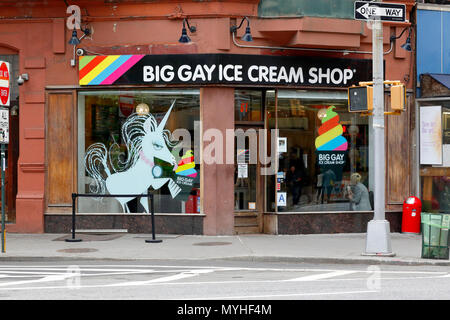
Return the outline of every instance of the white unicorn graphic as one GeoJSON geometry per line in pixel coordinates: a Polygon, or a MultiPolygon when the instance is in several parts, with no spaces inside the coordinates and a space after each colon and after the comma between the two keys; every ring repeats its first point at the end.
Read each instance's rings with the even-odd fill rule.
{"type": "MultiPolygon", "coordinates": [[[[177,161],[168,148],[176,145],[170,140],[171,132],[164,128],[174,105],[175,100],[158,126],[156,119],[151,114],[144,116],[135,113],[129,116],[122,127],[122,135],[128,151],[127,159],[123,160],[118,158],[114,161],[112,155],[117,153],[112,149],[119,148],[117,143],[111,145],[109,152],[103,143],[94,143],[86,150],[85,161],[86,170],[93,179],[89,189],[93,193],[104,194],[106,190],[111,194],[129,195],[140,194],[146,195],[149,188],[158,189],[168,182],[169,190],[173,199],[182,189],[170,178],[160,178],[162,171],[161,167],[155,165],[155,158],[159,159],[174,165],[173,171],[177,170],[177,161]]],[[[137,197],[115,197],[120,203],[125,213],[130,213],[127,202],[137,197]]],[[[147,197],[141,197],[140,203],[148,214],[149,211],[147,197]]]]}

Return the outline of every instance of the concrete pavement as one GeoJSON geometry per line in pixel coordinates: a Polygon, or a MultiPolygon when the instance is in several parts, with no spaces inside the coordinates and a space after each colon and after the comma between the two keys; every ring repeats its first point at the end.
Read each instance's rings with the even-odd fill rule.
{"type": "Polygon", "coordinates": [[[37,260],[74,260],[97,259],[120,260],[176,260],[219,259],[235,259],[257,261],[327,263],[381,264],[416,265],[450,265],[450,260],[421,259],[421,235],[391,233],[391,243],[395,257],[364,256],[366,233],[352,234],[277,235],[256,234],[252,235],[218,236],[170,235],[156,235],[156,239],[161,239],[162,243],[146,243],[145,239],[153,239],[150,234],[130,234],[126,233],[106,234],[87,234],[77,233],[76,237],[84,240],[80,242],[65,242],[64,238],[72,238],[67,234],[23,234],[7,233],[5,243],[6,253],[0,253],[0,261],[37,260]]]}

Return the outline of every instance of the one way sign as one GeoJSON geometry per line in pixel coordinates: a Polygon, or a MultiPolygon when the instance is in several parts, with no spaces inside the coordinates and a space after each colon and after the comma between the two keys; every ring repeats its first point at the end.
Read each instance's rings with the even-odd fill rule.
{"type": "Polygon", "coordinates": [[[354,4],[354,18],[357,20],[377,20],[386,21],[405,22],[406,10],[406,6],[403,4],[386,3],[376,2],[356,1],[354,4]]]}

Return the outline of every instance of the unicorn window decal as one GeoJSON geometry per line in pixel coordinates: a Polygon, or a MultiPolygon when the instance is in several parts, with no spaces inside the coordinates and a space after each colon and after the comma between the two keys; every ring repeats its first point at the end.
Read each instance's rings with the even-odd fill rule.
{"type": "MultiPolygon", "coordinates": [[[[171,141],[171,132],[164,128],[175,104],[175,100],[170,107],[159,124],[152,114],[142,115],[135,113],[131,114],[122,125],[121,132],[128,153],[125,159],[118,157],[114,149],[119,147],[116,141],[109,149],[102,143],[94,143],[87,148],[84,162],[87,173],[92,179],[89,189],[91,193],[102,194],[106,193],[126,195],[141,194],[146,195],[149,188],[156,190],[167,184],[172,198],[180,196],[180,198],[189,193],[193,186],[193,182],[197,175],[194,162],[187,163],[186,158],[193,159],[191,150],[187,151],[178,164],[170,148],[177,146],[177,141],[171,141]],[[181,170],[184,166],[188,170],[181,170]]],[[[118,197],[114,198],[121,204],[124,213],[130,213],[127,203],[136,197],[118,197]]],[[[140,202],[146,212],[149,212],[147,197],[141,197],[140,202]]]]}

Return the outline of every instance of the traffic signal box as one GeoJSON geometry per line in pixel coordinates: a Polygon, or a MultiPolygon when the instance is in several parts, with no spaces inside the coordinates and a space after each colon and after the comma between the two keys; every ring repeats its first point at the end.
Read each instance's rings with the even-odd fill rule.
{"type": "Polygon", "coordinates": [[[348,104],[349,112],[371,112],[373,108],[373,87],[369,86],[355,86],[348,88],[348,104]]]}
{"type": "Polygon", "coordinates": [[[399,84],[401,85],[395,85],[391,86],[391,109],[395,111],[403,111],[405,110],[406,92],[405,88],[403,84],[399,84]]]}
{"type": "MultiPolygon", "coordinates": [[[[348,108],[349,112],[359,112],[367,115],[372,113],[373,109],[373,82],[361,82],[359,86],[353,86],[348,88],[348,108]]],[[[384,81],[384,84],[390,84],[390,103],[392,112],[385,112],[385,114],[399,114],[405,110],[406,92],[404,85],[398,81],[384,81]]]]}

